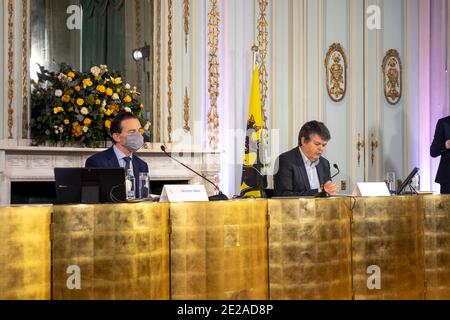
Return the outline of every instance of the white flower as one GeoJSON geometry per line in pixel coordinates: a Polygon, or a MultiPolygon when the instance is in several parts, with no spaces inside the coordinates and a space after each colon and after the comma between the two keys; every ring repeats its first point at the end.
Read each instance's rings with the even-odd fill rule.
{"type": "Polygon", "coordinates": [[[127,90],[131,89],[131,85],[127,83],[125,86],[125,87],[127,90]]]}
{"type": "Polygon", "coordinates": [[[58,134],[60,132],[57,130],[55,130],[55,134],[58,134]]]}
{"type": "Polygon", "coordinates": [[[95,66],[90,69],[92,70],[90,70],[94,77],[98,77],[101,73],[102,71],[99,67],[95,66]]]}
{"type": "Polygon", "coordinates": [[[67,77],[67,82],[72,82],[73,80],[73,78],[69,77],[67,77]]]}
{"type": "Polygon", "coordinates": [[[103,108],[105,108],[107,104],[106,100],[103,100],[102,105],[103,108]]]}
{"type": "Polygon", "coordinates": [[[120,98],[118,94],[119,93],[115,93],[112,95],[112,99],[118,101],[120,100],[120,98]]]}
{"type": "Polygon", "coordinates": [[[127,108],[126,106],[125,111],[131,113],[132,111],[128,106],[127,108]]]}
{"type": "Polygon", "coordinates": [[[83,107],[80,111],[81,114],[86,115],[89,113],[88,109],[85,107],[83,107]]]}
{"type": "Polygon", "coordinates": [[[85,126],[83,128],[83,132],[86,133],[88,132],[89,128],[85,126]]]}
{"type": "Polygon", "coordinates": [[[65,132],[64,131],[64,128],[61,128],[60,126],[59,131],[61,133],[65,132]]]}
{"type": "Polygon", "coordinates": [[[144,127],[144,130],[147,130],[145,131],[149,130],[151,123],[149,122],[148,121],[144,127]]]}
{"type": "Polygon", "coordinates": [[[58,90],[55,91],[55,96],[57,97],[61,97],[63,95],[63,91],[58,89],[58,90]]]}

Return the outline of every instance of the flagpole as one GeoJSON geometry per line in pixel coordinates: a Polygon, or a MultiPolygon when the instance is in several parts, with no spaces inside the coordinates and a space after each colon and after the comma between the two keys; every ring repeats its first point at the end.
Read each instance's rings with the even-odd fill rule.
{"type": "Polygon", "coordinates": [[[253,67],[255,70],[256,65],[259,64],[259,50],[258,46],[254,45],[252,46],[253,58],[253,67]]]}

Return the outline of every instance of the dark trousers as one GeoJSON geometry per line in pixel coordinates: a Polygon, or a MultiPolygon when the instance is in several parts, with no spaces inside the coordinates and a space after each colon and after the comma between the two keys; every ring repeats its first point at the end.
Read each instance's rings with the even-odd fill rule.
{"type": "Polygon", "coordinates": [[[441,192],[439,193],[444,194],[450,194],[450,184],[441,184],[441,192]]]}

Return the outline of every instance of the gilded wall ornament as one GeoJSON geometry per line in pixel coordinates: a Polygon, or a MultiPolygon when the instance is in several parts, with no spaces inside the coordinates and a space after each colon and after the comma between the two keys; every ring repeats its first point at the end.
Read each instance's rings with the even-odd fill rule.
{"type": "Polygon", "coordinates": [[[218,102],[220,82],[219,84],[220,77],[219,48],[220,28],[219,30],[220,22],[220,14],[217,0],[210,0],[209,3],[210,7],[208,25],[208,37],[209,59],[208,63],[209,65],[209,73],[208,80],[209,84],[208,93],[209,91],[210,108],[208,114],[208,134],[209,146],[211,150],[217,150],[219,143],[219,123],[218,102]]]}
{"type": "Polygon", "coordinates": [[[8,105],[8,139],[13,139],[14,113],[14,108],[13,104],[14,98],[14,85],[15,87],[14,78],[14,42],[14,1],[10,0],[8,2],[8,65],[8,92],[7,96],[8,100],[7,107],[8,105]]]}
{"type": "Polygon", "coordinates": [[[392,105],[396,105],[401,99],[402,95],[402,65],[401,61],[400,56],[397,50],[391,48],[386,54],[383,60],[382,68],[383,72],[384,86],[384,92],[387,102],[392,105]]]}
{"type": "Polygon", "coordinates": [[[339,43],[333,43],[329,48],[326,56],[325,63],[326,72],[327,90],[329,97],[335,102],[339,102],[344,99],[347,87],[347,59],[342,47],[339,43]]]}

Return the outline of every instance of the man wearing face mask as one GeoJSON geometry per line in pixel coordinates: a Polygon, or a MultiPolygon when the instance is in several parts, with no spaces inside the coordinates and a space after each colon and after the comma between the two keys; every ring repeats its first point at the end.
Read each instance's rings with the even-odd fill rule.
{"type": "MultiPolygon", "coordinates": [[[[144,140],[142,135],[140,132],[141,128],[141,124],[138,118],[131,113],[127,112],[121,112],[112,120],[111,125],[110,132],[114,145],[109,149],[89,157],[86,161],[85,166],[87,168],[117,168],[121,167],[127,170],[131,168],[134,174],[135,180],[139,178],[139,173],[144,172],[148,173],[149,169],[147,163],[134,154],[137,151],[144,145],[144,140]]],[[[136,195],[139,194],[139,183],[135,183],[136,189],[136,195]]]]}

